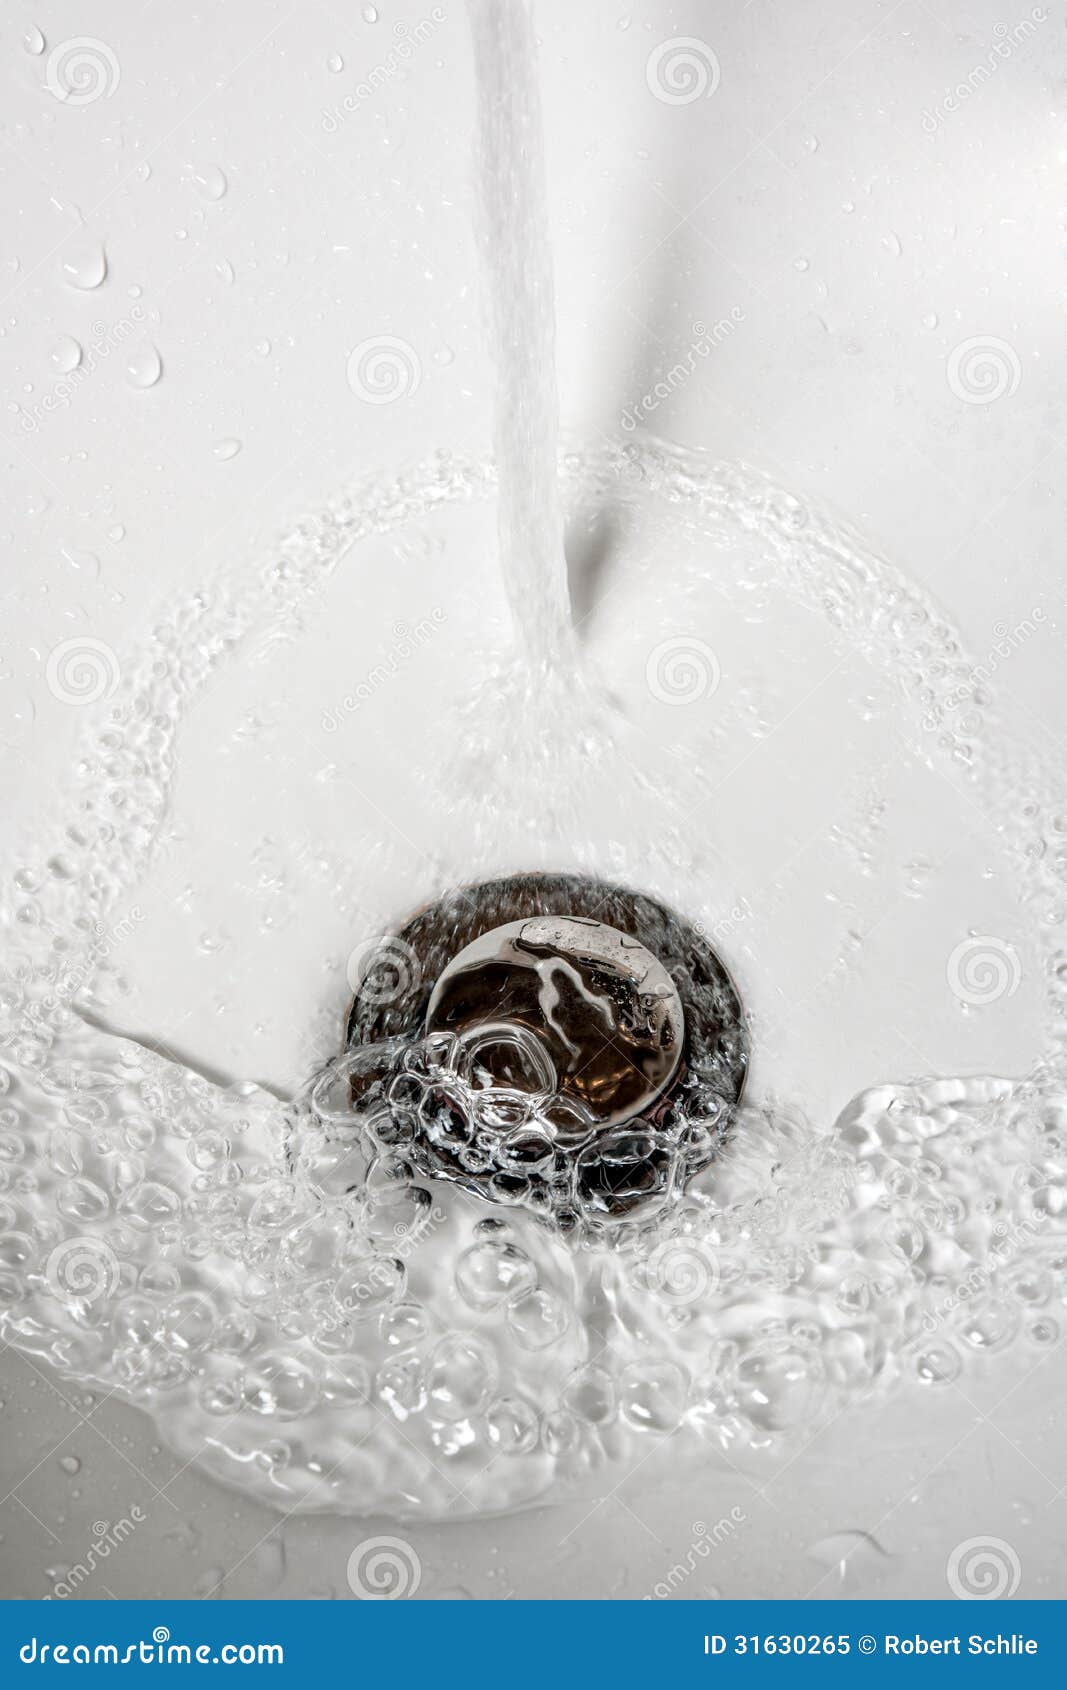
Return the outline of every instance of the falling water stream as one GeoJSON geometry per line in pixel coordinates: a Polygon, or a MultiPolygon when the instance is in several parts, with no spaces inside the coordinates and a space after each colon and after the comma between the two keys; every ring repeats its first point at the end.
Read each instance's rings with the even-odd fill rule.
{"type": "Polygon", "coordinates": [[[512,611],[531,657],[539,663],[566,661],[572,646],[557,460],[558,404],[556,388],[554,291],[547,226],[540,102],[532,14],[528,5],[495,5],[492,0],[469,0],[476,72],[478,221],[484,253],[496,383],[494,442],[499,479],[498,504],[499,557],[512,611]]]}
{"type": "MultiPolygon", "coordinates": [[[[755,471],[640,438],[567,454],[557,477],[552,332],[532,34],[527,8],[473,0],[482,181],[499,381],[496,469],[443,453],[395,478],[356,485],[298,525],[263,567],[235,568],[171,607],[84,737],[63,830],[26,851],[4,877],[0,1012],[0,1288],[6,1341],[63,1375],[146,1408],[181,1457],[283,1508],[445,1519],[514,1509],[560,1495],[667,1442],[674,1460],[779,1448],[870,1393],[907,1379],[937,1389],[1013,1342],[1037,1352],[1057,1341],[1067,1283],[1062,1025],[1067,969],[1057,939],[1067,868],[1067,801],[1038,759],[1007,740],[951,628],[923,592],[834,521],[755,471]],[[560,508],[623,501],[665,548],[684,531],[699,587],[710,571],[757,616],[764,597],[783,592],[883,678],[913,756],[998,830],[1045,1009],[1027,1077],[943,1077],[872,1083],[833,1119],[812,1118],[754,1085],[721,1152],[673,1201],[614,1239],[595,1226],[569,1241],[522,1204],[493,1204],[413,1172],[389,1109],[360,1113],[349,1082],[362,1063],[385,1069],[385,1097],[424,1095],[430,1051],[411,1039],[327,1062],[291,1100],[249,1084],[216,1084],[164,1054],[101,1029],[118,946],[137,953],[123,916],[158,858],[187,711],[264,626],[291,619],[359,543],[442,524],[496,496],[507,593],[538,670],[568,647],[560,508]]],[[[595,687],[506,686],[493,666],[470,676],[475,711],[446,726],[452,757],[426,761],[441,790],[438,888],[412,885],[409,898],[549,861],[649,885],[680,910],[700,904],[715,860],[714,809],[686,826],[709,778],[699,768],[670,765],[630,722],[632,700],[602,701],[595,687]],[[603,819],[595,771],[619,794],[618,819],[603,819]]],[[[976,1003],[1005,957],[978,947],[960,958],[976,1003]]]]}

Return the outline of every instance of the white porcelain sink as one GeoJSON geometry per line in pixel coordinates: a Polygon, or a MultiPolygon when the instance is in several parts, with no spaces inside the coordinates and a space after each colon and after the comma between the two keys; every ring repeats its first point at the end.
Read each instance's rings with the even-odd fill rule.
{"type": "MultiPolygon", "coordinates": [[[[454,716],[482,654],[507,638],[487,501],[459,502],[356,543],[291,613],[281,539],[352,480],[390,478],[441,449],[481,461],[489,432],[489,383],[469,213],[470,51],[462,12],[233,4],[195,16],[122,1],[89,49],[93,99],[55,98],[56,50],[85,26],[74,14],[4,20],[6,232],[0,244],[8,513],[0,688],[10,871],[72,805],[67,795],[87,718],[173,605],[238,574],[259,584],[264,613],[184,716],[165,840],[109,958],[123,979],[100,1013],[217,1079],[251,1078],[288,1094],[340,1035],[348,953],[464,873],[578,864],[684,902],[730,961],[754,1020],[753,1086],[828,1120],[862,1087],[924,1073],[1025,1073],[1038,1055],[1043,986],[1013,863],[964,784],[926,765],[923,717],[890,673],[770,568],[755,586],[743,541],[715,549],[687,512],[621,483],[613,497],[572,499],[572,583],[587,656],[654,747],[671,803],[641,805],[592,767],[565,862],[537,816],[507,814],[486,846],[448,780],[454,716]],[[948,966],[967,935],[994,936],[1019,977],[987,1004],[954,993],[948,966]],[[673,647],[716,668],[681,708],[650,677],[673,647]],[[88,704],[54,654],[69,641],[91,656],[88,704]]],[[[1063,440],[1057,191],[1067,57],[1060,14],[1005,18],[991,3],[765,4],[577,10],[546,0],[539,6],[564,429],[577,452],[651,433],[765,471],[794,492],[804,522],[828,506],[940,605],[985,673],[1014,734],[1054,762],[1067,729],[1061,689],[1063,440]]],[[[629,1470],[611,1494],[499,1520],[435,1526],[281,1517],[184,1466],[134,1408],[98,1399],[4,1352],[3,1594],[46,1596],[111,1521],[133,1517],[138,1530],[78,1592],[86,1596],[349,1596],[349,1553],[384,1532],[413,1547],[426,1597],[941,1596],[955,1546],[993,1536],[1012,1547],[1023,1597],[1062,1595],[1062,1344],[1008,1354],[941,1392],[917,1385],[839,1416],[781,1461],[629,1470]]]]}

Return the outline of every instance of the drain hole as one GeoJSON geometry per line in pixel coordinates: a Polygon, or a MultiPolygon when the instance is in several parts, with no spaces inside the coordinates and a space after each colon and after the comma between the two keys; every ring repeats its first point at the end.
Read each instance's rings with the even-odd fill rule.
{"type": "Polygon", "coordinates": [[[724,965],[699,932],[657,901],[592,878],[570,875],[521,875],[458,890],[419,912],[369,959],[346,1021],[351,1110],[374,1150],[403,1155],[421,1175],[455,1182],[489,1202],[527,1207],[563,1231],[596,1237],[626,1222],[647,1219],[682,1193],[688,1180],[712,1159],[725,1138],[744,1086],[749,1046],[740,999],[724,965]]]}

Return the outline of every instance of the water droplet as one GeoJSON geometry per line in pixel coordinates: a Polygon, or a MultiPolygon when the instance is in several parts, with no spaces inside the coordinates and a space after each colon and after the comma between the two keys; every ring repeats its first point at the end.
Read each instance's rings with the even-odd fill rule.
{"type": "Polygon", "coordinates": [[[219,166],[212,164],[191,168],[191,179],[201,197],[214,202],[222,199],[227,192],[228,182],[226,175],[219,166]]]}
{"type": "Polygon", "coordinates": [[[807,1554],[818,1563],[835,1573],[838,1581],[844,1584],[848,1575],[863,1575],[866,1582],[881,1563],[889,1559],[887,1553],[874,1537],[860,1530],[845,1530],[828,1535],[807,1548],[807,1554]]]}
{"type": "Polygon", "coordinates": [[[87,550],[64,547],[61,555],[72,568],[84,574],[89,578],[96,578],[100,572],[100,560],[97,554],[87,550]]]}
{"type": "Polygon", "coordinates": [[[810,266],[810,261],[805,257],[801,256],[794,260],[794,268],[799,272],[806,272],[810,266]]]}
{"type": "Polygon", "coordinates": [[[928,1384],[937,1384],[950,1383],[958,1376],[961,1368],[961,1361],[958,1353],[950,1344],[937,1344],[931,1346],[920,1354],[916,1363],[916,1369],[919,1379],[928,1384]]]}
{"type": "Polygon", "coordinates": [[[146,342],[128,352],[126,362],[126,371],[131,384],[139,388],[148,388],[158,383],[162,373],[162,362],[159,352],[153,344],[146,342]]]}
{"type": "Polygon", "coordinates": [[[233,285],[235,278],[235,272],[233,264],[228,259],[218,260],[215,267],[216,271],[222,281],[227,285],[233,285]]]}
{"type": "Polygon", "coordinates": [[[102,244],[96,241],[89,240],[79,243],[72,243],[62,261],[61,270],[64,277],[70,285],[82,290],[91,290],[101,285],[107,274],[107,258],[102,244]]]}
{"type": "Polygon", "coordinates": [[[263,339],[255,343],[254,349],[258,356],[265,357],[271,353],[271,342],[267,339],[263,339]]]}
{"type": "Polygon", "coordinates": [[[340,53],[334,52],[329,55],[326,61],[327,67],[331,73],[338,74],[344,69],[344,60],[340,53]]]}
{"type": "Polygon", "coordinates": [[[362,8],[362,14],[363,18],[368,24],[372,24],[378,21],[379,14],[376,7],[368,4],[362,8]]]}
{"type": "Polygon", "coordinates": [[[513,1334],[526,1349],[541,1350],[554,1344],[566,1333],[571,1315],[566,1303],[554,1293],[543,1288],[535,1288],[524,1293],[508,1305],[506,1314],[507,1324],[513,1334]]]}
{"type": "Polygon", "coordinates": [[[427,1373],[427,1386],[429,1398],[435,1412],[441,1419],[450,1422],[462,1421],[481,1412],[492,1392],[496,1377],[496,1365],[492,1353],[475,1338],[467,1335],[450,1334],[435,1347],[427,1373]]]}
{"type": "Polygon", "coordinates": [[[69,335],[61,335],[53,345],[50,355],[54,367],[62,374],[69,373],[78,367],[82,358],[82,348],[78,341],[69,335]]]}
{"type": "Polygon", "coordinates": [[[44,51],[46,44],[45,36],[37,26],[30,26],[23,35],[23,44],[26,52],[34,56],[39,56],[44,51]]]}
{"type": "Polygon", "coordinates": [[[225,461],[232,459],[242,450],[242,442],[235,437],[225,437],[214,443],[212,453],[218,460],[225,461]]]}
{"type": "Polygon", "coordinates": [[[65,1455],[59,1459],[59,1465],[64,1472],[71,1475],[77,1474],[81,1468],[81,1462],[79,1458],[73,1455],[65,1455]]]}
{"type": "Polygon", "coordinates": [[[530,1257],[518,1247],[508,1243],[487,1240],[472,1246],[460,1257],[455,1270],[456,1290],[474,1310],[483,1311],[506,1304],[534,1289],[536,1282],[536,1269],[530,1257]]]}
{"type": "Polygon", "coordinates": [[[937,312],[929,312],[924,315],[922,319],[923,326],[929,330],[933,330],[937,328],[939,324],[939,318],[937,312]]]}

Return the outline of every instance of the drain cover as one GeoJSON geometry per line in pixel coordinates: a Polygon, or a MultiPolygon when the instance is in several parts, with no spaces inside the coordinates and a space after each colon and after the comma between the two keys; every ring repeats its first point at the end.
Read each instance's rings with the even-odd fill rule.
{"type": "Polygon", "coordinates": [[[346,1042],[351,1048],[399,1037],[412,1045],[383,1092],[393,1140],[422,1172],[458,1182],[491,1201],[522,1203],[569,1227],[633,1219],[668,1201],[716,1152],[744,1089],[749,1043],[738,995],[722,962],[697,930],[653,899],[578,875],[521,875],[458,890],[417,913],[386,945],[391,989],[384,991],[373,958],[349,1011],[346,1042]]]}

